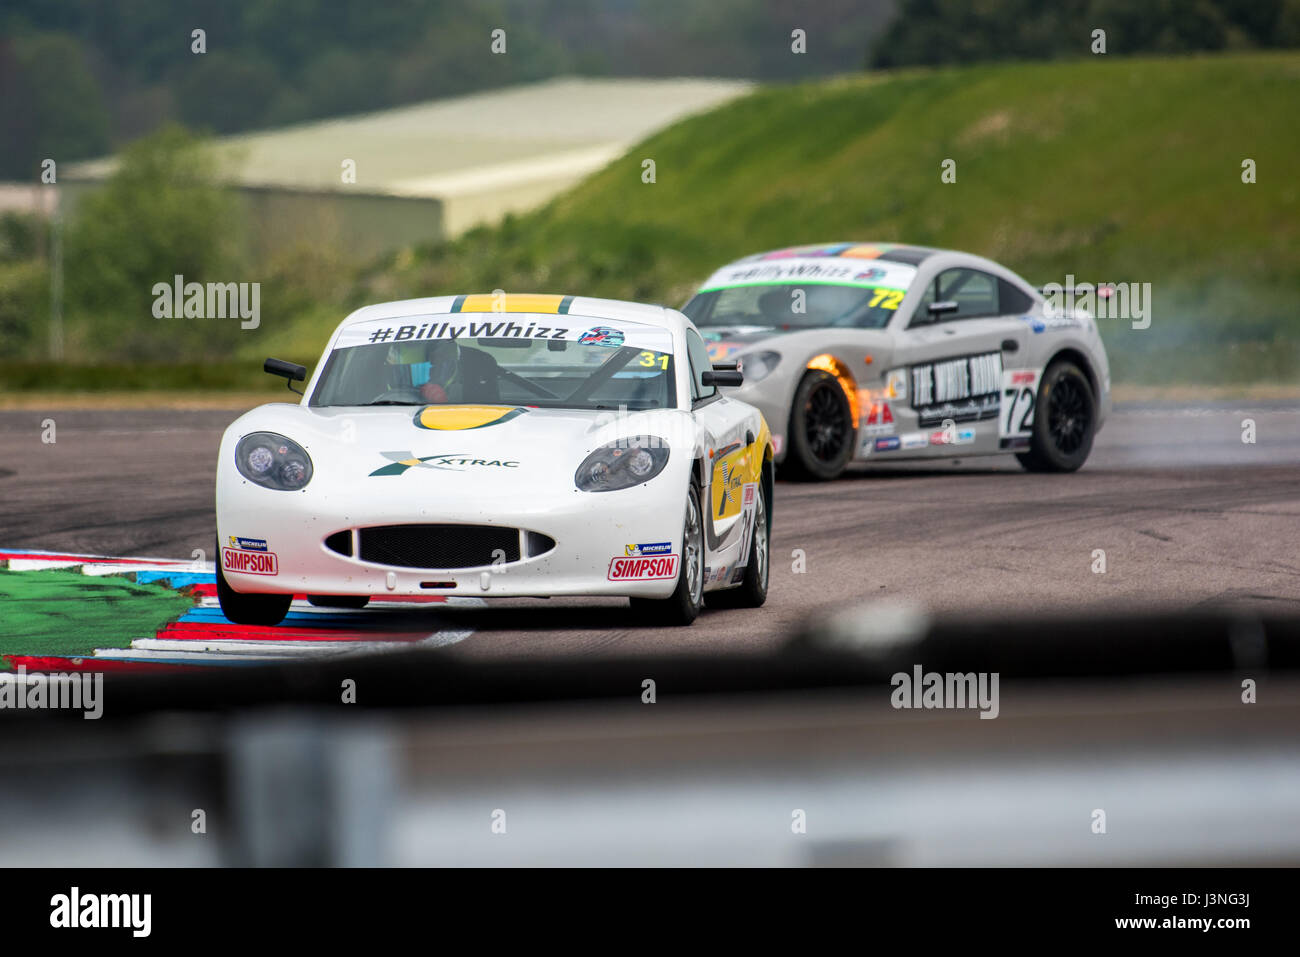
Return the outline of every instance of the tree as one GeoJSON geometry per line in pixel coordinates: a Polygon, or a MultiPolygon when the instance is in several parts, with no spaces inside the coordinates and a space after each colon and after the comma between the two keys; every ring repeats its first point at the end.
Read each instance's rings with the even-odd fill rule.
{"type": "Polygon", "coordinates": [[[242,267],[243,226],[235,197],[220,185],[220,165],[205,141],[174,125],[130,145],[121,155],[117,169],[101,189],[86,196],[72,212],[66,239],[65,268],[70,345],[85,359],[162,360],[176,358],[200,359],[230,354],[241,328],[238,319],[196,318],[159,319],[153,315],[154,286],[181,274],[186,282],[241,282],[250,280],[242,267]]]}

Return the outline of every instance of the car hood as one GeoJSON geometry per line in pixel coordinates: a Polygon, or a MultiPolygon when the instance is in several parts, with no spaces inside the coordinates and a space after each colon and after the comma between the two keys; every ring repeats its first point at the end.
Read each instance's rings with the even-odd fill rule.
{"type": "Polygon", "coordinates": [[[574,472],[584,457],[598,446],[624,437],[643,434],[680,435],[689,414],[678,410],[657,410],[623,414],[607,411],[559,410],[520,406],[431,405],[370,408],[348,407],[316,408],[279,404],[259,407],[233,423],[228,433],[228,446],[250,432],[267,431],[281,434],[302,445],[312,459],[316,477],[329,476],[331,483],[375,480],[375,492],[395,478],[415,470],[439,481],[440,486],[466,489],[558,487],[572,489],[574,472]]]}

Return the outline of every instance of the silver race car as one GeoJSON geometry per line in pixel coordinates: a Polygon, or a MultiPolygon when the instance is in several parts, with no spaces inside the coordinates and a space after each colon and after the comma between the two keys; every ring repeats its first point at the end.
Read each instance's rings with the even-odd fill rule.
{"type": "Polygon", "coordinates": [[[1082,466],[1110,407],[1110,369],[1095,321],[1086,311],[1058,311],[1018,275],[991,261],[965,253],[898,244],[840,243],[798,247],[753,255],[717,270],[683,308],[705,337],[714,365],[736,361],[744,371],[744,385],[732,395],[759,408],[772,429],[776,459],[784,476],[822,480],[836,477],[851,461],[877,462],[1012,453],[1031,471],[1069,472],[1082,466]]]}

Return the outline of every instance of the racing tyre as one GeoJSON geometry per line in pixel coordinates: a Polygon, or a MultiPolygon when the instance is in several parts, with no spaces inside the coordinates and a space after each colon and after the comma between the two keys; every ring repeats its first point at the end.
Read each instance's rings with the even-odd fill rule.
{"type": "Polygon", "coordinates": [[[855,436],[849,400],[836,377],[824,371],[814,370],[804,376],[794,395],[788,432],[789,451],[782,465],[782,476],[798,480],[823,481],[837,477],[853,457],[855,436]]]}
{"type": "Polygon", "coordinates": [[[1016,454],[1022,466],[1033,472],[1072,472],[1081,467],[1090,453],[1096,429],[1096,401],[1087,376],[1071,361],[1059,361],[1048,367],[1040,384],[1029,451],[1016,454]]]}
{"type": "Polygon", "coordinates": [[[279,624],[287,614],[292,600],[292,594],[242,594],[235,591],[225,580],[221,565],[220,551],[218,547],[216,566],[217,595],[223,615],[235,624],[272,626],[279,624]]]}
{"type": "Polygon", "coordinates": [[[754,530],[744,575],[739,586],[721,591],[711,592],[705,600],[710,608],[724,608],[759,607],[764,604],[767,596],[770,570],[770,535],[768,519],[767,492],[768,482],[760,482],[755,507],[754,530]]]}
{"type": "Polygon", "coordinates": [[[371,598],[368,596],[345,596],[309,595],[308,600],[311,605],[318,607],[353,609],[365,608],[371,598]]]}
{"type": "Polygon", "coordinates": [[[656,624],[669,625],[689,625],[696,619],[703,603],[704,547],[703,519],[698,486],[692,481],[688,491],[678,579],[674,593],[667,599],[630,598],[630,605],[639,617],[656,624]]]}

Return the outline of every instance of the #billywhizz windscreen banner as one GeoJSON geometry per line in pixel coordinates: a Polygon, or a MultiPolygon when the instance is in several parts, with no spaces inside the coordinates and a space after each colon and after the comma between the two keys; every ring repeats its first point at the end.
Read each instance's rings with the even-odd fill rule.
{"type": "Polygon", "coordinates": [[[491,340],[548,340],[595,348],[616,348],[625,346],[672,354],[671,334],[667,329],[636,323],[595,319],[577,316],[532,315],[513,313],[498,315],[449,315],[370,320],[349,325],[341,331],[335,344],[336,349],[365,345],[436,340],[476,340],[481,345],[491,346],[491,340]]]}
{"type": "Polygon", "coordinates": [[[792,284],[805,283],[871,287],[904,290],[909,288],[917,271],[912,265],[874,260],[843,259],[816,257],[754,262],[728,266],[715,273],[702,287],[701,292],[749,285],[792,284]]]}

